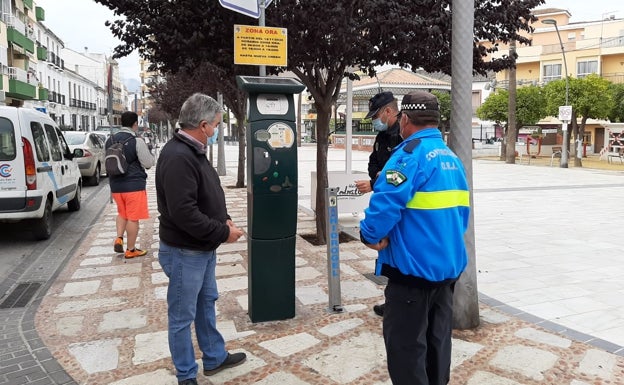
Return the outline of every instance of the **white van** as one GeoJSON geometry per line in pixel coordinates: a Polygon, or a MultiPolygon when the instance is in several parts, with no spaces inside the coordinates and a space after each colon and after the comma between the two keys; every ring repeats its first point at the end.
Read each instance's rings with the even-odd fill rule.
{"type": "Polygon", "coordinates": [[[78,149],[72,154],[56,123],[47,115],[34,109],[5,106],[0,106],[0,222],[29,221],[29,228],[37,239],[47,239],[51,236],[53,224],[52,212],[67,204],[69,212],[80,210],[82,181],[80,171],[74,157],[82,156],[82,150],[78,149]]]}

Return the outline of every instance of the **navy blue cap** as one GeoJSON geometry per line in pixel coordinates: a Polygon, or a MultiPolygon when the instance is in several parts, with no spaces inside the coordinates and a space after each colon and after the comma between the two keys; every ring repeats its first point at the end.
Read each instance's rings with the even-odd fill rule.
{"type": "Polygon", "coordinates": [[[369,118],[374,117],[381,108],[387,105],[395,100],[392,92],[381,92],[373,96],[369,101],[369,111],[365,117],[365,118],[369,118]]]}

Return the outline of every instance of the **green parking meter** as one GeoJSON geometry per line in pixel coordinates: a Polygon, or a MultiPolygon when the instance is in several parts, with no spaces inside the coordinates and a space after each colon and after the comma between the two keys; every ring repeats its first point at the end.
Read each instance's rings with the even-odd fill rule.
{"type": "Polygon", "coordinates": [[[295,249],[298,197],[297,153],[296,136],[296,112],[293,94],[303,91],[304,85],[292,78],[237,76],[238,87],[248,93],[247,166],[248,230],[248,291],[249,315],[252,322],[258,322],[286,319],[295,317],[295,249]]]}

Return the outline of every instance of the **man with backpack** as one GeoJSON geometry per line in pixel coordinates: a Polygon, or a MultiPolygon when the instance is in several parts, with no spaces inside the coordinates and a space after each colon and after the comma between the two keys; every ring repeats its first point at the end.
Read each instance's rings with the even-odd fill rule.
{"type": "Polygon", "coordinates": [[[153,166],[155,161],[145,142],[136,135],[138,128],[138,116],[135,112],[127,111],[121,114],[122,128],[116,133],[110,136],[106,143],[107,156],[111,153],[110,149],[116,143],[123,143],[123,156],[116,154],[118,162],[121,166],[115,173],[109,172],[108,161],[107,159],[107,169],[112,196],[116,203],[118,213],[116,220],[117,237],[114,241],[114,252],[123,253],[126,259],[147,255],[147,251],[136,248],[136,242],[139,230],[139,220],[149,219],[146,188],[147,175],[145,171],[153,166]],[[127,247],[124,252],[123,234],[127,234],[127,247]]]}

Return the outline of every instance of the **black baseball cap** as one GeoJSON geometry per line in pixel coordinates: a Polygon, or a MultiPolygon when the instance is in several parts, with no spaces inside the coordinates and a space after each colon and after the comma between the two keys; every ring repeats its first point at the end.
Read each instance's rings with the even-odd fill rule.
{"type": "Polygon", "coordinates": [[[369,101],[369,111],[365,117],[367,119],[375,116],[380,109],[395,100],[392,92],[381,92],[373,96],[369,101]]]}

